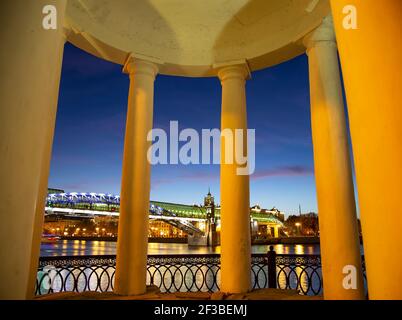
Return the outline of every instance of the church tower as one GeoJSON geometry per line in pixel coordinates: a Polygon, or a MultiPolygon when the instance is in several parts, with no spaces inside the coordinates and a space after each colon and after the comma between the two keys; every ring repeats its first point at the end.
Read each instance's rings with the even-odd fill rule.
{"type": "Polygon", "coordinates": [[[206,197],[204,197],[204,206],[206,210],[207,216],[208,221],[213,220],[214,224],[215,223],[215,219],[214,210],[215,206],[214,202],[214,198],[211,194],[209,189],[206,197]]]}
{"type": "Polygon", "coordinates": [[[217,233],[216,230],[215,211],[215,207],[214,198],[211,194],[210,190],[208,190],[208,193],[206,197],[204,197],[204,206],[206,211],[207,219],[206,231],[207,241],[207,245],[210,246],[216,246],[218,243],[217,233]]]}

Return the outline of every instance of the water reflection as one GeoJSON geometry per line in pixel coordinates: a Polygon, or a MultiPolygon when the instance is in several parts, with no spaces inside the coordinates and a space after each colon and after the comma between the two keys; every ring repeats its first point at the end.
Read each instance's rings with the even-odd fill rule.
{"type": "Polygon", "coordinates": [[[285,254],[285,249],[284,245],[280,244],[278,245],[276,245],[276,249],[275,250],[277,254],[285,254]]]}
{"type": "MultiPolygon", "coordinates": [[[[43,243],[41,246],[41,256],[56,256],[89,255],[112,255],[116,254],[116,242],[100,241],[70,240],[62,240],[54,243],[43,243]]],[[[221,253],[220,246],[216,247],[206,247],[188,246],[187,244],[171,243],[148,243],[148,254],[153,255],[180,254],[202,254],[221,253]]],[[[295,245],[291,244],[278,244],[273,246],[277,254],[320,254],[319,245],[310,244],[304,245],[299,244],[295,245]]],[[[252,253],[266,253],[269,249],[269,245],[252,245],[252,253]]]]}
{"type": "Polygon", "coordinates": [[[295,253],[298,254],[304,254],[304,246],[302,245],[295,245],[295,253]]]}

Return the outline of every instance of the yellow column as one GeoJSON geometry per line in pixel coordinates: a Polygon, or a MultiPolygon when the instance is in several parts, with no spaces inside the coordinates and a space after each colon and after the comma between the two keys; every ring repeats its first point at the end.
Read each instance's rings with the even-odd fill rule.
{"type": "Polygon", "coordinates": [[[305,43],[309,60],[311,116],[316,186],[320,231],[320,245],[325,299],[364,299],[364,292],[360,248],[358,232],[355,201],[346,125],[335,37],[331,17],[326,17],[321,26],[305,38],[305,43]],[[350,286],[345,284],[347,276],[354,277],[350,286]],[[355,279],[356,286],[352,286],[355,279]]]}
{"type": "Polygon", "coordinates": [[[0,1],[0,20],[3,26],[0,36],[0,42],[3,48],[0,52],[0,129],[0,212],[1,221],[0,228],[0,299],[24,299],[33,297],[38,263],[48,175],[56,111],[64,42],[63,23],[66,0],[36,1],[14,0],[16,1],[0,1]],[[42,22],[46,15],[41,12],[46,5],[53,5],[57,12],[57,29],[43,29],[42,22]]]}
{"type": "MultiPolygon", "coordinates": [[[[226,148],[234,150],[234,145],[224,138],[221,139],[221,164],[220,183],[221,205],[221,291],[236,293],[246,292],[250,290],[251,256],[250,223],[249,192],[249,175],[238,175],[237,170],[238,166],[234,160],[230,165],[230,159],[225,159],[225,152],[226,148]]],[[[230,129],[235,137],[234,129],[243,129],[244,144],[247,144],[246,135],[247,124],[246,105],[245,80],[248,75],[248,70],[246,66],[242,65],[226,66],[219,70],[218,75],[222,85],[222,102],[221,125],[221,130],[230,129]]]]}
{"type": "Polygon", "coordinates": [[[146,276],[148,235],[150,184],[150,164],[147,159],[147,152],[152,143],[146,139],[148,132],[152,129],[153,121],[153,108],[154,82],[157,72],[157,66],[153,63],[141,60],[134,60],[130,58],[126,64],[125,71],[129,73],[130,81],[123,161],[120,207],[117,250],[116,273],[114,286],[116,293],[126,295],[143,294],[146,290],[146,276]]]}
{"type": "Polygon", "coordinates": [[[337,39],[345,84],[357,181],[362,229],[370,299],[402,299],[402,251],[400,247],[402,240],[401,226],[402,222],[401,196],[402,188],[402,110],[401,106],[402,96],[402,41],[402,1],[398,0],[377,1],[373,0],[336,0],[331,2],[337,39]]]}

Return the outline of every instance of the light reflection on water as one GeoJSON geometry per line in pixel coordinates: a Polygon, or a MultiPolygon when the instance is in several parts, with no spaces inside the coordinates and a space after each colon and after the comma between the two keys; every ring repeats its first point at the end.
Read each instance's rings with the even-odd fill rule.
{"type": "MultiPolygon", "coordinates": [[[[42,243],[41,248],[41,256],[68,256],[91,255],[112,255],[116,254],[116,242],[100,241],[72,240],[61,240],[54,243],[42,243]]],[[[162,255],[171,254],[199,254],[220,253],[220,246],[212,248],[213,247],[191,247],[186,244],[172,243],[148,243],[148,255],[158,254],[162,255]]],[[[273,246],[277,254],[319,254],[320,252],[318,244],[278,244],[273,246]]],[[[252,245],[252,253],[266,253],[269,249],[269,245],[252,245]]]]}

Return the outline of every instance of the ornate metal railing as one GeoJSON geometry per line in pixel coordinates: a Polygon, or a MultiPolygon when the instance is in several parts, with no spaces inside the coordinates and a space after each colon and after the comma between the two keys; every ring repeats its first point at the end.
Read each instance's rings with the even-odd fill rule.
{"type": "MultiPolygon", "coordinates": [[[[319,255],[276,255],[275,264],[276,262],[276,287],[283,289],[295,289],[299,290],[301,294],[308,295],[318,295],[322,294],[322,287],[321,260],[319,255]]],[[[275,287],[275,282],[272,286],[275,287]]]]}
{"type": "MultiPolygon", "coordinates": [[[[40,261],[36,285],[36,294],[39,295],[57,292],[68,291],[82,292],[87,291],[97,291],[104,292],[113,290],[115,271],[115,256],[73,256],[71,257],[42,257],[40,261]]],[[[162,292],[195,292],[199,291],[208,292],[218,291],[220,282],[220,254],[207,254],[205,255],[169,255],[165,256],[153,255],[148,256],[147,277],[147,285],[152,284],[158,286],[162,292]]],[[[276,254],[273,250],[267,254],[252,254],[251,280],[253,289],[266,288],[297,289],[302,295],[322,295],[321,257],[317,255],[290,255],[276,254]]]]}

